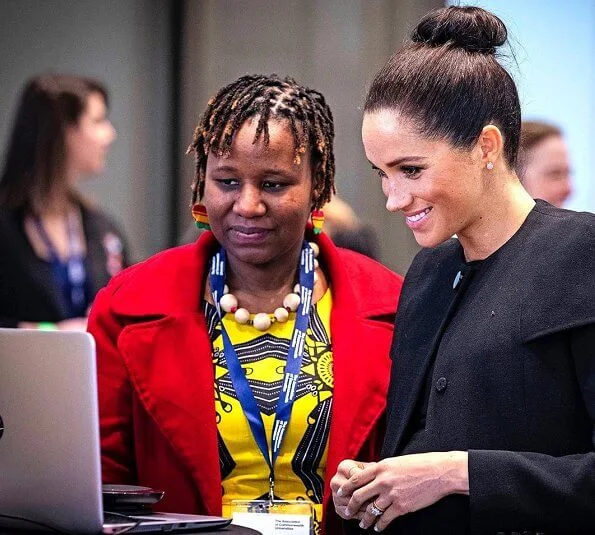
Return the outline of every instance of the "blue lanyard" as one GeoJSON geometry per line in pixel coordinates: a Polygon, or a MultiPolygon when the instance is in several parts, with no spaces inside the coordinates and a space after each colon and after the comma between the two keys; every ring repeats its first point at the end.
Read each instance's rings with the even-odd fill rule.
{"type": "Polygon", "coordinates": [[[210,285],[222,335],[225,356],[231,381],[246,417],[255,440],[270,470],[270,498],[273,499],[274,477],[274,468],[290,419],[303,357],[307,329],[312,302],[314,279],[314,258],[313,251],[306,240],[302,246],[299,269],[300,303],[296,313],[296,319],[286,363],[283,383],[277,406],[270,447],[267,441],[265,429],[261,414],[236,352],[222,322],[223,315],[218,301],[224,292],[226,265],[226,253],[222,247],[211,260],[210,285]]]}
{"type": "Polygon", "coordinates": [[[87,275],[84,260],[79,251],[81,240],[71,213],[67,218],[67,223],[69,247],[69,254],[66,263],[62,262],[55,247],[43,226],[39,217],[33,218],[37,230],[48,251],[54,277],[61,288],[70,317],[80,317],[86,315],[87,301],[87,275]]]}

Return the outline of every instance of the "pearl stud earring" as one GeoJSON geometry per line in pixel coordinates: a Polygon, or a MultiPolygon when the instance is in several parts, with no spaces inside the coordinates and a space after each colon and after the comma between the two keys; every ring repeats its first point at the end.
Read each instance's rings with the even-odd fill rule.
{"type": "Polygon", "coordinates": [[[494,167],[494,163],[490,161],[488,161],[486,165],[486,168],[491,171],[494,167]]]}

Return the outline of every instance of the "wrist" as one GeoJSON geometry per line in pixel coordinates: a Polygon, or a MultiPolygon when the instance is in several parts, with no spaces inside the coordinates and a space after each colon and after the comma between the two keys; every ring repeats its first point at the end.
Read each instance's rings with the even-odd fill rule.
{"type": "Polygon", "coordinates": [[[449,494],[460,494],[469,495],[469,481],[468,458],[468,453],[465,451],[452,451],[445,453],[446,459],[445,465],[447,466],[444,476],[447,482],[449,494]]]}

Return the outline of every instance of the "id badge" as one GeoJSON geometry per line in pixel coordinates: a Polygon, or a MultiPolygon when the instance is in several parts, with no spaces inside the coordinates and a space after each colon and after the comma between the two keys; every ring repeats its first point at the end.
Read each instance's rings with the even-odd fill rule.
{"type": "Polygon", "coordinates": [[[310,503],[298,500],[283,500],[271,502],[267,500],[233,500],[231,504],[232,524],[238,525],[254,529],[265,535],[313,535],[313,509],[310,503]]]}

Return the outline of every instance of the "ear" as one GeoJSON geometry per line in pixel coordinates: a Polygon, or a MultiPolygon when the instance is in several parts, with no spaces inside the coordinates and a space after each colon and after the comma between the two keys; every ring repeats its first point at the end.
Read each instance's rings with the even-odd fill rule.
{"type": "Polygon", "coordinates": [[[322,172],[321,164],[318,161],[312,168],[311,178],[312,182],[311,193],[311,209],[314,210],[320,198],[321,194],[320,186],[316,187],[319,183],[317,179],[322,172]]]}
{"type": "Polygon", "coordinates": [[[481,132],[477,142],[477,147],[481,154],[481,160],[483,167],[487,166],[490,161],[493,165],[503,156],[504,141],[502,133],[497,126],[490,124],[484,127],[481,132]]]}

